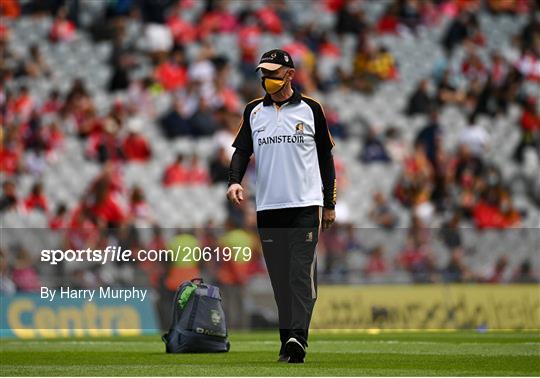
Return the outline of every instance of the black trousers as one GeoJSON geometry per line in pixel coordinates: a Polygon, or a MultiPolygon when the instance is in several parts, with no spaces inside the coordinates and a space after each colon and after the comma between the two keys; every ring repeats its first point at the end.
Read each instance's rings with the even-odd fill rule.
{"type": "Polygon", "coordinates": [[[317,288],[316,247],[318,240],[321,209],[318,205],[306,207],[257,211],[257,223],[267,269],[269,274],[278,310],[280,337],[282,344],[282,353],[285,342],[292,336],[307,345],[309,326],[317,294],[317,288]]]}

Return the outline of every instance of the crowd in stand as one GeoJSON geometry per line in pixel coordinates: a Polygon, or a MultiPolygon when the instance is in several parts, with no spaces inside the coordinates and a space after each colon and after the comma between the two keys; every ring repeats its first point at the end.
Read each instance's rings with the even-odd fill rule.
{"type": "MultiPolygon", "coordinates": [[[[334,30],[321,32],[313,24],[299,25],[285,0],[268,1],[262,8],[230,12],[225,1],[207,1],[194,23],[181,17],[200,2],[189,0],[107,2],[104,17],[85,27],[95,40],[112,40],[110,93],[125,92],[124,100],[113,103],[106,114],[100,114],[85,82],[76,79],[65,94],[54,88],[46,98],[35,98],[27,86],[9,86],[17,78],[48,78],[58,74],[44,57],[39,44],[32,44],[26,53],[11,48],[11,23],[0,23],[0,98],[2,194],[0,198],[0,212],[44,212],[52,229],[67,233],[67,243],[83,244],[91,241],[97,246],[111,228],[120,242],[124,231],[142,223],[159,229],[159,222],[145,198],[144,187],[125,187],[120,172],[124,164],[145,164],[153,158],[153,146],[142,131],[148,118],[158,124],[166,139],[213,137],[217,146],[209,162],[180,153],[162,169],[161,185],[168,187],[180,185],[209,185],[226,181],[233,140],[245,100],[257,97],[259,82],[254,70],[258,57],[258,47],[263,33],[292,35],[292,41],[283,47],[298,64],[294,85],[304,92],[329,91],[344,86],[370,96],[382,82],[400,80],[399,63],[385,46],[372,42],[372,35],[387,33],[421,38],[421,33],[447,17],[452,19],[441,41],[446,56],[435,64],[432,76],[420,81],[403,111],[409,116],[426,115],[429,120],[410,147],[403,140],[398,129],[390,126],[382,133],[371,128],[364,137],[360,159],[365,165],[374,162],[399,162],[403,171],[391,194],[375,193],[369,217],[381,228],[410,227],[407,239],[395,262],[386,260],[384,245],[366,249],[356,239],[351,225],[339,225],[323,237],[322,247],[329,275],[338,270],[348,251],[362,250],[368,260],[357,274],[368,277],[387,274],[396,269],[409,272],[416,282],[455,281],[500,282],[509,263],[501,257],[490,276],[481,276],[465,267],[462,245],[448,245],[450,261],[447,267],[440,267],[430,258],[428,229],[435,214],[452,213],[451,227],[457,228],[463,220],[472,222],[479,230],[519,227],[523,214],[513,204],[513,197],[498,168],[485,160],[485,151],[491,147],[488,135],[478,118],[506,115],[511,104],[520,105],[521,141],[515,152],[516,162],[522,162],[525,149],[540,150],[540,118],[536,98],[525,97],[522,88],[525,83],[540,83],[540,24],[533,11],[539,7],[532,1],[516,1],[507,9],[498,1],[441,0],[437,1],[393,0],[375,24],[367,21],[361,0],[322,0],[312,5],[336,16],[334,30]],[[42,178],[48,166],[63,158],[62,147],[65,138],[74,136],[84,143],[84,157],[101,165],[101,170],[76,203],[51,203],[44,192],[42,178]],[[531,14],[521,33],[515,37],[513,57],[494,50],[486,61],[476,51],[487,43],[477,16],[486,11],[497,13],[531,14]],[[444,134],[437,117],[445,106],[456,106],[469,120],[453,150],[443,149],[444,134]],[[326,75],[317,70],[316,60],[337,60],[341,53],[338,41],[344,36],[353,36],[357,42],[350,73],[337,69],[326,75]],[[233,67],[226,57],[217,54],[209,36],[215,33],[235,33],[239,49],[239,64],[233,67]],[[172,94],[172,106],[158,117],[153,100],[164,93],[172,94]],[[21,175],[30,175],[36,180],[29,193],[20,193],[17,183],[21,175]],[[400,224],[392,207],[401,206],[410,210],[410,224],[400,224]],[[129,26],[135,23],[143,24],[145,47],[140,47],[129,26]],[[143,77],[134,75],[143,57],[152,61],[152,71],[143,77]],[[188,59],[187,48],[194,43],[200,44],[195,59],[188,59]],[[456,63],[454,51],[461,46],[465,49],[464,59],[456,63]],[[240,85],[233,86],[230,79],[234,72],[241,76],[240,85]]],[[[20,7],[16,1],[3,0],[0,12],[17,22],[19,15],[54,16],[47,36],[51,44],[71,43],[82,26],[71,1],[30,1],[20,7]]],[[[2,274],[1,291],[34,291],[40,281],[29,254],[22,249],[0,255],[2,274]]],[[[325,113],[334,138],[348,138],[348,127],[329,105],[325,113]]],[[[230,210],[229,220],[235,229],[250,229],[252,207],[230,210]]],[[[530,261],[524,261],[510,280],[535,281],[530,261]]],[[[339,180],[344,180],[344,167],[337,156],[339,180]]],[[[76,278],[84,282],[86,272],[76,272],[76,278]]],[[[201,233],[207,236],[217,225],[211,225],[201,233]]],[[[262,270],[257,259],[251,272],[262,270]]]]}

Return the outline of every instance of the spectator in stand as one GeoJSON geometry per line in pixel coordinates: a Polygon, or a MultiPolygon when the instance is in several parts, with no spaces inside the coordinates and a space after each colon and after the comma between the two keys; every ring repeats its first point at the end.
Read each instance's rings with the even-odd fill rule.
{"type": "Polygon", "coordinates": [[[147,202],[144,193],[143,189],[139,186],[135,185],[131,190],[129,198],[129,219],[139,222],[145,222],[149,224],[153,223],[155,219],[152,212],[151,208],[147,202]]]}
{"type": "Polygon", "coordinates": [[[376,224],[380,227],[387,229],[392,229],[397,226],[398,220],[397,216],[395,212],[390,205],[389,202],[382,192],[378,191],[373,194],[373,203],[371,208],[369,212],[369,218],[376,224]]]}
{"type": "Polygon", "coordinates": [[[450,219],[443,224],[440,230],[440,236],[442,240],[445,245],[450,251],[454,251],[456,249],[462,249],[462,238],[461,233],[459,227],[459,223],[461,219],[460,214],[456,211],[450,219]]]}
{"type": "Polygon", "coordinates": [[[459,45],[467,39],[477,35],[479,28],[478,20],[475,14],[465,11],[461,11],[458,16],[450,23],[448,28],[446,31],[442,41],[443,46],[446,50],[447,54],[451,53],[455,47],[459,45]]]}
{"type": "Polygon", "coordinates": [[[7,180],[2,183],[2,187],[3,191],[2,196],[0,199],[0,212],[3,212],[17,209],[18,203],[18,198],[16,190],[15,182],[7,180]]]}
{"type": "Polygon", "coordinates": [[[185,86],[188,79],[185,59],[183,50],[176,49],[171,52],[169,56],[163,52],[159,54],[159,62],[154,73],[155,80],[167,91],[171,91],[179,89],[185,86]]]}
{"type": "Polygon", "coordinates": [[[162,182],[165,187],[169,187],[179,185],[184,185],[188,183],[188,170],[183,164],[184,156],[181,154],[177,154],[176,160],[168,166],[166,168],[163,177],[162,182]]]}
{"type": "Polygon", "coordinates": [[[443,270],[443,277],[446,282],[457,282],[455,283],[468,282],[474,280],[474,276],[463,260],[464,253],[462,249],[456,248],[451,251],[450,259],[447,266],[443,270]]]}
{"type": "Polygon", "coordinates": [[[537,99],[531,98],[525,103],[520,120],[521,130],[521,140],[514,153],[514,158],[519,164],[523,163],[524,152],[528,147],[537,152],[538,159],[540,159],[540,115],[535,103],[537,99]]]}
{"type": "Polygon", "coordinates": [[[0,295],[11,295],[15,294],[16,290],[16,286],[11,277],[9,266],[9,262],[6,254],[4,250],[0,249],[0,295]]]}
{"type": "Polygon", "coordinates": [[[515,208],[513,204],[512,199],[508,191],[504,191],[499,195],[501,196],[500,203],[500,209],[502,217],[502,221],[501,228],[515,228],[520,226],[521,222],[521,216],[519,212],[515,208]]]}
{"type": "Polygon", "coordinates": [[[199,157],[195,153],[191,158],[190,166],[187,169],[187,183],[194,185],[206,185],[210,182],[210,178],[207,170],[200,161],[199,157]]]}
{"type": "Polygon", "coordinates": [[[397,69],[394,58],[385,46],[378,47],[374,47],[367,43],[364,45],[359,44],[359,50],[355,59],[354,71],[355,87],[359,90],[368,93],[372,93],[381,81],[392,80],[398,77],[397,69]]]}
{"type": "Polygon", "coordinates": [[[100,234],[100,230],[97,225],[101,226],[103,222],[95,217],[91,212],[89,206],[85,203],[83,198],[79,204],[74,208],[68,219],[65,237],[66,237],[66,246],[72,249],[77,249],[86,248],[97,245],[100,234]]]}
{"type": "Polygon", "coordinates": [[[429,120],[426,126],[420,130],[416,138],[416,143],[422,146],[425,152],[427,157],[431,163],[433,169],[437,170],[437,158],[439,151],[441,147],[442,133],[438,118],[438,113],[436,109],[431,109],[429,115],[429,120]]]}
{"type": "Polygon", "coordinates": [[[466,99],[466,93],[461,89],[456,86],[453,82],[450,70],[446,69],[442,75],[442,79],[438,82],[436,94],[436,100],[439,105],[444,105],[453,104],[459,106],[463,105],[466,99]]]}
{"type": "Polygon", "coordinates": [[[107,117],[104,121],[103,131],[94,131],[90,136],[87,143],[87,156],[98,161],[100,163],[105,163],[109,161],[118,161],[123,159],[122,143],[119,138],[119,124],[111,117],[107,117]]]}
{"type": "Polygon", "coordinates": [[[42,106],[40,112],[43,115],[59,113],[64,104],[59,92],[58,89],[52,89],[47,99],[42,106]]]}
{"type": "Polygon", "coordinates": [[[492,272],[486,277],[484,281],[491,284],[500,283],[504,282],[506,280],[506,276],[508,265],[508,258],[503,255],[498,258],[496,262],[492,272]]]}
{"type": "Polygon", "coordinates": [[[394,1],[388,4],[385,10],[382,15],[378,20],[376,28],[378,33],[384,34],[388,33],[393,34],[397,33],[399,24],[398,14],[399,6],[398,2],[394,1]]]}
{"type": "Polygon", "coordinates": [[[428,88],[429,83],[428,79],[422,79],[419,83],[414,92],[410,96],[406,110],[406,114],[410,116],[420,114],[428,114],[432,108],[434,104],[434,102],[429,93],[428,88]]]}
{"type": "Polygon", "coordinates": [[[54,215],[49,219],[49,223],[48,224],[50,229],[53,230],[62,230],[67,227],[67,205],[63,202],[62,202],[57,205],[54,215]]]}
{"type": "Polygon", "coordinates": [[[177,137],[190,135],[191,130],[191,126],[188,120],[183,115],[182,103],[176,103],[168,112],[163,115],[159,121],[164,135],[169,140],[177,137]]]}
{"type": "Polygon", "coordinates": [[[512,278],[512,282],[517,283],[525,283],[529,284],[533,283],[537,283],[539,282],[538,278],[534,275],[531,262],[529,259],[525,259],[519,266],[516,270],[512,278]]]}
{"type": "Polygon", "coordinates": [[[208,100],[203,97],[199,98],[199,103],[197,109],[190,118],[188,122],[189,128],[189,134],[196,137],[212,135],[219,128],[219,124],[216,122],[214,114],[212,109],[208,100]]]}
{"type": "Polygon", "coordinates": [[[360,160],[364,163],[368,163],[379,162],[388,163],[390,162],[390,158],[387,153],[384,145],[377,135],[374,129],[370,128],[367,133],[364,139],[362,148],[360,156],[360,160]]]}
{"type": "Polygon", "coordinates": [[[68,19],[68,9],[64,6],[59,8],[55,17],[49,36],[52,42],[69,42],[74,40],[76,35],[76,26],[72,21],[68,19]]]}
{"type": "Polygon", "coordinates": [[[21,157],[23,153],[23,147],[17,135],[17,129],[8,125],[7,127],[0,130],[0,142],[3,142],[0,146],[0,159],[2,163],[0,166],[0,171],[7,176],[10,176],[18,174],[22,167],[21,161],[21,157]]]}
{"type": "Polygon", "coordinates": [[[64,140],[64,135],[57,121],[53,121],[47,125],[43,131],[43,139],[46,152],[46,159],[52,161],[56,161],[57,157],[56,152],[62,147],[64,140]]]}
{"type": "Polygon", "coordinates": [[[421,242],[418,238],[409,236],[407,239],[405,247],[396,257],[396,261],[397,265],[410,274],[413,281],[417,283],[424,282],[433,282],[431,271],[433,267],[431,262],[430,255],[426,245],[421,242]]]}
{"type": "Polygon", "coordinates": [[[35,102],[27,86],[21,86],[17,95],[11,103],[12,109],[10,109],[21,124],[26,122],[29,120],[33,110],[34,110],[35,102]]]}
{"type": "Polygon", "coordinates": [[[358,36],[369,28],[365,18],[364,12],[358,1],[346,1],[344,4],[340,5],[338,9],[337,20],[335,28],[338,35],[347,34],[358,36]]]}
{"type": "Polygon", "coordinates": [[[17,291],[24,292],[39,292],[42,285],[39,278],[37,271],[34,267],[34,263],[28,251],[21,247],[17,247],[17,252],[12,271],[12,278],[17,288],[17,291]]]}
{"type": "Polygon", "coordinates": [[[34,78],[47,77],[51,75],[51,71],[37,44],[32,44],[29,49],[29,55],[27,59],[21,63],[21,67],[19,69],[20,74],[23,76],[29,76],[34,78]]]}
{"type": "Polygon", "coordinates": [[[20,11],[21,11],[19,2],[16,0],[5,0],[0,3],[0,13],[3,17],[8,18],[16,18],[20,15],[20,11]]]}
{"type": "Polygon", "coordinates": [[[151,77],[145,77],[141,79],[134,79],[130,84],[128,88],[127,108],[130,114],[145,116],[153,120],[155,116],[155,110],[153,102],[153,94],[152,92],[154,83],[151,77]]]}
{"type": "Polygon", "coordinates": [[[499,208],[499,197],[496,189],[490,189],[485,191],[473,209],[473,217],[476,227],[481,229],[490,228],[497,228],[501,227],[503,220],[499,208]]]}
{"type": "Polygon", "coordinates": [[[88,190],[82,204],[84,209],[87,209],[88,213],[98,221],[109,227],[116,227],[122,224],[126,219],[126,212],[122,205],[121,198],[119,194],[120,189],[118,181],[119,179],[113,165],[110,164],[105,166],[103,171],[91,185],[88,190]]]}
{"type": "Polygon", "coordinates": [[[388,274],[389,270],[387,262],[384,256],[384,248],[380,245],[372,249],[369,255],[368,259],[363,268],[363,272],[366,277],[383,276],[388,274]]]}
{"type": "Polygon", "coordinates": [[[146,138],[140,133],[143,126],[141,119],[133,118],[128,121],[127,127],[128,129],[128,135],[124,139],[122,146],[122,154],[127,161],[138,162],[146,162],[151,158],[152,152],[149,144],[146,138]]]}
{"type": "Polygon", "coordinates": [[[29,195],[24,201],[24,206],[27,211],[33,211],[35,210],[47,213],[49,209],[48,201],[44,193],[43,184],[40,182],[36,182],[33,186],[29,195]]]}
{"type": "Polygon", "coordinates": [[[484,173],[485,165],[480,157],[472,154],[467,145],[462,144],[458,146],[455,162],[454,176],[453,181],[458,185],[462,187],[472,187],[474,184],[475,178],[480,176],[484,173]]]}
{"type": "Polygon", "coordinates": [[[488,188],[474,208],[473,214],[476,227],[481,229],[492,228],[499,229],[513,227],[519,225],[521,218],[519,213],[514,209],[509,192],[495,188],[488,188]]]}
{"type": "Polygon", "coordinates": [[[25,170],[29,173],[36,177],[41,177],[47,167],[47,164],[45,152],[45,142],[39,142],[27,149],[25,159],[25,170]]]}
{"type": "Polygon", "coordinates": [[[396,127],[390,126],[385,132],[385,148],[388,153],[390,158],[393,162],[402,163],[406,157],[408,153],[408,144],[404,141],[400,131],[396,127]]]}
{"type": "Polygon", "coordinates": [[[409,30],[414,33],[418,27],[422,24],[423,20],[422,13],[422,6],[425,2],[418,0],[403,0],[398,2],[398,15],[401,28],[406,28],[409,32],[409,30]]]}
{"type": "Polygon", "coordinates": [[[480,158],[484,155],[487,150],[489,146],[489,135],[482,125],[477,122],[476,115],[472,114],[469,118],[467,128],[460,133],[458,137],[459,143],[466,146],[469,151],[475,156],[480,158]]]}
{"type": "Polygon", "coordinates": [[[223,147],[219,147],[215,155],[210,162],[209,172],[212,183],[228,182],[230,159],[227,155],[226,151],[223,147]]]}

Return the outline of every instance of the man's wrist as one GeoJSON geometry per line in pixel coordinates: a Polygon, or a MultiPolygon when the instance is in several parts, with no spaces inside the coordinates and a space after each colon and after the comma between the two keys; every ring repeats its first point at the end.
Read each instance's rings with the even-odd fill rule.
{"type": "Polygon", "coordinates": [[[322,207],[325,209],[331,210],[335,210],[335,204],[326,204],[322,207]]]}

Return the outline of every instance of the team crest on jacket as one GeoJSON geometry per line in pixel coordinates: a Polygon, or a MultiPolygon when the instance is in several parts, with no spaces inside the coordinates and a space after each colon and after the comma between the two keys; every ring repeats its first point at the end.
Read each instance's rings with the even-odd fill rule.
{"type": "Polygon", "coordinates": [[[298,134],[303,134],[304,130],[304,124],[301,122],[300,122],[295,125],[295,133],[298,134]]]}

